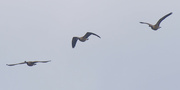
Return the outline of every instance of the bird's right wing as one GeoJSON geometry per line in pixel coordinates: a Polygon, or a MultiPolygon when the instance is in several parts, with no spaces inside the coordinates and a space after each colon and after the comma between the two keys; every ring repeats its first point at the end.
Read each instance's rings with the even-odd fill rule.
{"type": "Polygon", "coordinates": [[[78,37],[73,37],[72,40],[72,48],[74,48],[78,39],[78,37]]]}
{"type": "Polygon", "coordinates": [[[94,35],[100,38],[102,38],[100,36],[96,34],[91,32],[88,32],[82,37],[87,38],[91,35],[94,35]]]}
{"type": "Polygon", "coordinates": [[[22,62],[22,63],[10,64],[5,64],[8,66],[12,66],[21,64],[25,64],[25,62],[22,62]]]}

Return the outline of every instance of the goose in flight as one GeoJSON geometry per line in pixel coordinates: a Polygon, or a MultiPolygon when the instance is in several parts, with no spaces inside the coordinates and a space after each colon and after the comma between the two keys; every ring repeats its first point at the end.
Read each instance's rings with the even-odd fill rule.
{"type": "Polygon", "coordinates": [[[50,60],[46,61],[25,61],[20,63],[12,64],[5,64],[8,66],[12,66],[22,64],[27,64],[29,66],[33,66],[37,64],[35,63],[46,63],[52,61],[50,60]]]}
{"type": "Polygon", "coordinates": [[[89,39],[87,38],[91,35],[94,35],[100,38],[102,38],[96,34],[91,32],[87,32],[83,37],[73,37],[72,40],[72,48],[74,48],[78,39],[79,40],[82,42],[84,42],[89,39]]]}
{"type": "Polygon", "coordinates": [[[161,28],[160,25],[161,22],[167,17],[173,13],[171,11],[170,13],[164,16],[160,19],[159,20],[155,25],[150,24],[145,22],[139,22],[142,24],[146,24],[150,26],[148,27],[150,27],[154,30],[156,30],[160,28],[161,28]]]}

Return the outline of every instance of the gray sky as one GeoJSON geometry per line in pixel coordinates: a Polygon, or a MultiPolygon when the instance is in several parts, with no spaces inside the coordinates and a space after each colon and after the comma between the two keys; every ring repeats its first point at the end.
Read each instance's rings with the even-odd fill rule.
{"type": "Polygon", "coordinates": [[[180,35],[179,18],[180,14],[179,9],[179,0],[102,0],[2,0],[0,3],[0,56],[1,63],[0,68],[1,77],[0,78],[1,90],[180,90],[180,54],[179,56],[180,48],[180,35]],[[71,41],[73,36],[82,36],[87,32],[93,32],[103,37],[100,39],[95,36],[90,36],[88,41],[83,43],[78,41],[76,47],[72,50],[71,41]],[[157,31],[154,31],[149,27],[138,22],[143,21],[155,24],[158,19],[169,13],[169,12],[173,12],[173,14],[165,19],[161,24],[161,28],[157,31]],[[39,64],[30,68],[26,65],[20,65],[12,67],[6,66],[6,64],[17,63],[25,61],[44,60],[52,60],[52,62],[44,64],[39,64]]]}

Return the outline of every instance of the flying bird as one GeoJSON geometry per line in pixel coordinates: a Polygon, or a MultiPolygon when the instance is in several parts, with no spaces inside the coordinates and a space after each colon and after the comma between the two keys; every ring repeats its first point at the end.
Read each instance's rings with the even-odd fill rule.
{"type": "Polygon", "coordinates": [[[37,64],[35,63],[46,63],[52,61],[50,60],[46,61],[25,61],[20,63],[12,64],[5,64],[8,66],[12,66],[22,64],[27,64],[29,66],[33,66],[37,64]]]}
{"type": "Polygon", "coordinates": [[[91,35],[94,35],[100,38],[102,38],[96,34],[91,32],[87,32],[83,37],[73,37],[72,40],[72,48],[74,48],[78,39],[79,40],[82,42],[84,42],[89,39],[87,38],[91,35]]]}
{"type": "Polygon", "coordinates": [[[139,22],[142,24],[146,24],[150,26],[148,27],[150,27],[154,30],[156,30],[160,28],[161,28],[160,25],[161,22],[167,17],[173,13],[171,11],[170,13],[166,15],[159,19],[157,23],[154,25],[144,22],[139,22]]]}

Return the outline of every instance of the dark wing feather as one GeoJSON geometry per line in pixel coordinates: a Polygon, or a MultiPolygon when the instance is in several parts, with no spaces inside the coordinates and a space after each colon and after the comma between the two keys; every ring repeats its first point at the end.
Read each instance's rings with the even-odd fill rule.
{"type": "Polygon", "coordinates": [[[100,36],[96,34],[91,32],[88,32],[82,37],[87,38],[91,35],[94,35],[100,38],[102,38],[100,36]]]}
{"type": "Polygon", "coordinates": [[[74,48],[78,39],[78,37],[73,37],[72,40],[72,48],[74,48]]]}
{"type": "Polygon", "coordinates": [[[142,24],[146,24],[150,26],[153,26],[151,24],[144,22],[139,22],[142,24]]]}
{"type": "Polygon", "coordinates": [[[167,17],[172,14],[172,12],[164,16],[160,19],[159,20],[159,21],[155,24],[159,26],[162,21],[167,17]]]}
{"type": "Polygon", "coordinates": [[[31,62],[38,63],[46,63],[52,61],[50,60],[46,61],[33,61],[31,62]]]}
{"type": "Polygon", "coordinates": [[[150,23],[143,22],[139,22],[142,24],[148,24],[150,23]]]}
{"type": "Polygon", "coordinates": [[[21,64],[25,64],[25,62],[22,62],[22,63],[10,64],[5,64],[8,66],[12,66],[21,64]]]}

